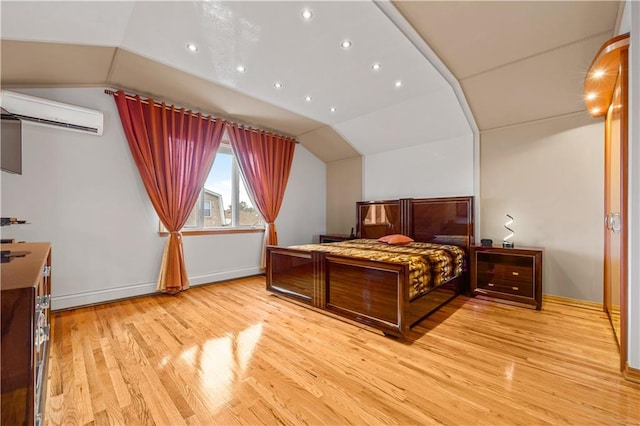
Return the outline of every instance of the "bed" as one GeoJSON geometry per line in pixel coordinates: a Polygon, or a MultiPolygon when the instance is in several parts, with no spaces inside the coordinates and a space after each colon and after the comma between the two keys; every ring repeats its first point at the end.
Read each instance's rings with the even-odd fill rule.
{"type": "Polygon", "coordinates": [[[266,289],[273,293],[376,329],[389,336],[406,337],[410,328],[436,309],[468,289],[468,249],[473,243],[474,228],[473,213],[473,197],[449,197],[445,198],[410,198],[356,203],[357,238],[343,242],[285,247],[267,246],[266,289]],[[378,238],[396,235],[409,236],[414,242],[398,245],[378,242],[378,238]],[[430,277],[427,284],[420,275],[421,271],[430,277]],[[439,274],[444,270],[450,274],[439,274]]]}

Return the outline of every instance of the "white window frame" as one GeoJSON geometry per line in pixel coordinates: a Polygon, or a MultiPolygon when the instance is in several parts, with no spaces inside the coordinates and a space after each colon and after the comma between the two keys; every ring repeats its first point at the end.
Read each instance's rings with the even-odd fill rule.
{"type": "MultiPolygon", "coordinates": [[[[264,232],[265,228],[265,224],[264,220],[256,208],[259,218],[258,224],[252,225],[239,225],[240,217],[239,197],[240,187],[239,185],[244,183],[241,174],[235,155],[228,140],[223,140],[218,149],[217,153],[232,155],[233,159],[231,166],[231,179],[232,183],[231,196],[232,215],[230,225],[215,227],[204,227],[204,185],[201,190],[195,206],[198,210],[196,226],[184,226],[181,231],[185,235],[192,234],[196,235],[201,234],[235,232],[264,232]]],[[[160,222],[160,235],[168,234],[166,229],[160,222]]],[[[224,220],[224,215],[225,205],[221,206],[224,220]]],[[[255,205],[252,199],[251,201],[255,210],[255,205]]]]}

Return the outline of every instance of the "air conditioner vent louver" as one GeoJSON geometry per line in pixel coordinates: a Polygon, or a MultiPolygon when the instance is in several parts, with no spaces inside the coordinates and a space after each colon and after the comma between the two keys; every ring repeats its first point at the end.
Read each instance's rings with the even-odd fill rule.
{"type": "Polygon", "coordinates": [[[74,124],[40,118],[32,117],[16,114],[13,116],[22,120],[36,123],[40,124],[66,128],[96,134],[98,133],[98,129],[96,128],[74,124]]]}
{"type": "Polygon", "coordinates": [[[56,127],[96,135],[102,135],[103,129],[103,112],[49,100],[3,90],[1,93],[0,101],[3,109],[7,111],[19,119],[40,125],[56,127]]]}

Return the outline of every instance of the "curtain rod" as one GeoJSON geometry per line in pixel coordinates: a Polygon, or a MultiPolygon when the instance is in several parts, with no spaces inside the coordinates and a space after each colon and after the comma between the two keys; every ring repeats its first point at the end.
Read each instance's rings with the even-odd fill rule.
{"type": "MultiPolygon", "coordinates": [[[[210,115],[203,114],[206,118],[212,120],[221,119],[226,121],[230,123],[236,124],[247,130],[257,133],[264,132],[271,133],[275,135],[295,140],[296,145],[297,144],[301,143],[293,136],[288,135],[268,129],[262,129],[257,126],[254,126],[223,117],[217,117],[210,115]]],[[[109,89],[105,89],[104,93],[108,95],[113,96],[117,95],[117,92],[109,89]]],[[[135,95],[125,93],[125,98],[132,100],[136,99],[135,95]]],[[[160,107],[162,104],[162,102],[154,101],[154,106],[160,107]]],[[[149,104],[148,99],[141,98],[141,102],[145,104],[149,104]]]]}

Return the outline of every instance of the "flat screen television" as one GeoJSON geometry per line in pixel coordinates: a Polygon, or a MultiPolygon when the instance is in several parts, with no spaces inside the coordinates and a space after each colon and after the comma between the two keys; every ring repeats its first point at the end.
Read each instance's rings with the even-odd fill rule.
{"type": "Polygon", "coordinates": [[[22,175],[22,145],[21,141],[22,125],[21,121],[14,116],[2,110],[0,125],[0,169],[7,172],[22,175]]]}

